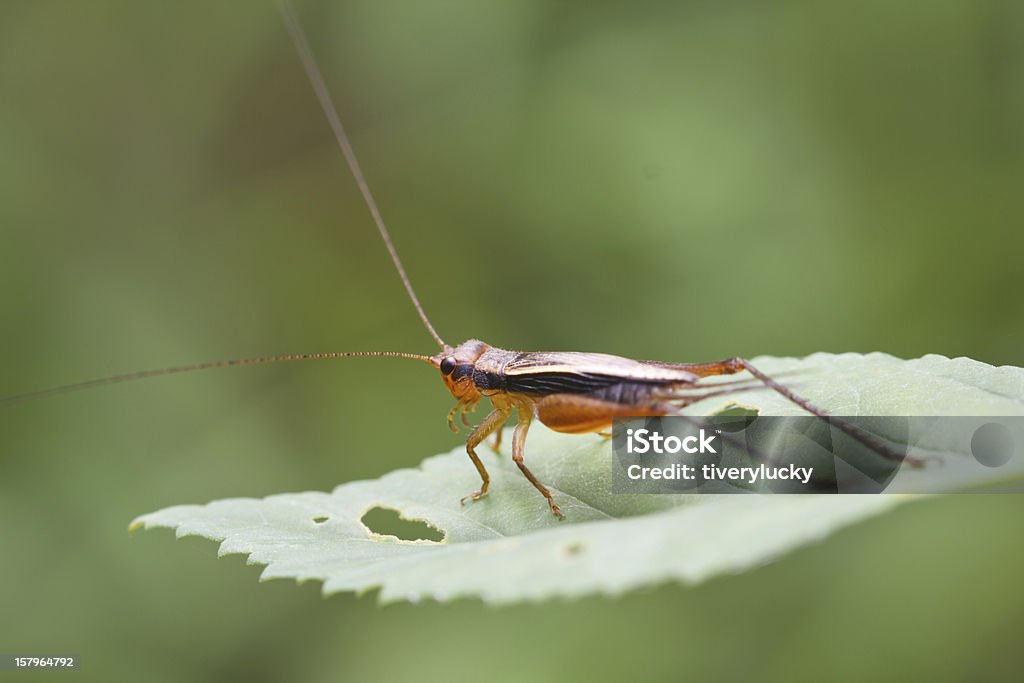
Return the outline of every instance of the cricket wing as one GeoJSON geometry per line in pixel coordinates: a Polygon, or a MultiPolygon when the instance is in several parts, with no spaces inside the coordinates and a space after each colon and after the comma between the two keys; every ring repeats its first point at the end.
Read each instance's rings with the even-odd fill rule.
{"type": "Polygon", "coordinates": [[[576,352],[529,352],[518,354],[504,366],[503,373],[513,382],[520,378],[548,376],[573,375],[593,378],[603,386],[617,382],[665,383],[670,384],[695,382],[700,376],[673,364],[640,361],[608,354],[576,352]]]}

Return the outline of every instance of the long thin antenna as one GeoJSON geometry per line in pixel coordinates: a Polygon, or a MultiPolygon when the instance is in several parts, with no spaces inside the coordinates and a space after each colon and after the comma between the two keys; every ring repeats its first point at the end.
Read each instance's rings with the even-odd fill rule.
{"type": "Polygon", "coordinates": [[[408,294],[426,328],[443,350],[448,347],[433,327],[418,299],[392,242],[388,231],[378,209],[333,102],[299,19],[290,0],[280,0],[279,5],[285,23],[308,78],[320,103],[340,148],[352,173],[408,294]]]}
{"type": "Polygon", "coordinates": [[[166,375],[226,367],[278,362],[363,356],[405,357],[425,361],[433,365],[434,361],[430,357],[411,353],[383,351],[372,351],[368,352],[338,352],[284,355],[214,361],[188,365],[140,371],[116,375],[0,398],[0,405],[8,405],[32,399],[37,399],[102,386],[166,375]]]}

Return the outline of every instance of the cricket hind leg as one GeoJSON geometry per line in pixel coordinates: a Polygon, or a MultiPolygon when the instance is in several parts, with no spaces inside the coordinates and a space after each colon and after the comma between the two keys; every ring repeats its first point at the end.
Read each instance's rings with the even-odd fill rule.
{"type": "Polygon", "coordinates": [[[506,408],[495,408],[471,433],[467,439],[466,449],[469,456],[481,477],[482,484],[480,489],[461,498],[459,504],[465,504],[466,499],[478,500],[487,493],[490,482],[490,476],[474,449],[491,434],[502,427],[512,410],[506,408]]]}
{"type": "Polygon", "coordinates": [[[519,421],[514,430],[512,442],[513,460],[520,470],[530,482],[546,499],[552,512],[560,519],[565,518],[559,507],[555,502],[551,493],[537,478],[524,463],[525,443],[532,417],[526,410],[518,410],[519,421]]]}
{"type": "Polygon", "coordinates": [[[724,361],[693,365],[694,368],[706,370],[706,374],[702,374],[697,370],[690,370],[701,376],[720,374],[731,374],[745,370],[767,386],[806,411],[835,426],[848,435],[884,458],[898,462],[906,462],[915,467],[922,467],[925,460],[905,455],[901,455],[874,435],[850,423],[832,416],[826,411],[818,407],[761,371],[744,358],[735,357],[724,361]]]}

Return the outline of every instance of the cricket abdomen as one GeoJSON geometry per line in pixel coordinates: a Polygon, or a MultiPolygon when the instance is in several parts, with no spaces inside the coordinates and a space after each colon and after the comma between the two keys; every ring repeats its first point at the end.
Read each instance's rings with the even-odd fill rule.
{"type": "Polygon", "coordinates": [[[548,427],[556,431],[567,433],[606,432],[611,429],[613,419],[617,417],[631,417],[664,415],[672,411],[672,406],[652,400],[648,398],[642,402],[628,403],[606,400],[596,393],[583,395],[575,394],[552,394],[535,401],[535,411],[538,419],[548,427]]]}
{"type": "Polygon", "coordinates": [[[666,387],[662,384],[639,383],[633,382],[620,382],[586,393],[587,397],[618,404],[639,405],[654,405],[658,402],[652,397],[657,390],[665,391],[666,387]]]}

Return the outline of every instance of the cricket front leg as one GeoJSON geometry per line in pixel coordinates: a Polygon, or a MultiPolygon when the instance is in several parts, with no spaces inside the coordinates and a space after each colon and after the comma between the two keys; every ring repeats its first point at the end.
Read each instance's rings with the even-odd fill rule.
{"type": "Polygon", "coordinates": [[[524,410],[519,409],[519,421],[514,430],[512,444],[514,461],[521,471],[531,483],[546,499],[552,512],[560,519],[565,518],[559,507],[555,502],[550,492],[536,477],[524,463],[525,442],[532,416],[524,410]]]}
{"type": "Polygon", "coordinates": [[[474,449],[491,434],[502,427],[511,412],[508,408],[496,408],[472,431],[467,440],[466,449],[469,456],[481,477],[482,483],[480,490],[463,497],[459,503],[464,504],[467,499],[478,500],[487,493],[490,482],[489,474],[474,449]]]}

